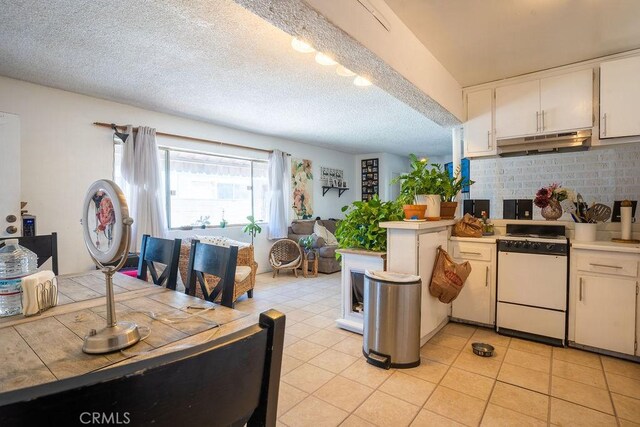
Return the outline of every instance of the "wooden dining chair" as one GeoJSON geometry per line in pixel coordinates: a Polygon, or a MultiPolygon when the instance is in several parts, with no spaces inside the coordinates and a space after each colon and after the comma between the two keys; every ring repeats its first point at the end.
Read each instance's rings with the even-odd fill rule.
{"type": "Polygon", "coordinates": [[[213,303],[221,292],[221,305],[232,308],[234,304],[234,287],[238,250],[237,246],[224,247],[202,243],[198,240],[194,239],[191,244],[190,255],[187,273],[187,283],[185,291],[188,295],[199,296],[196,292],[197,287],[201,288],[203,298],[213,303]],[[207,282],[204,277],[204,274],[210,274],[216,276],[220,279],[217,283],[207,282]]]}
{"type": "Polygon", "coordinates": [[[276,422],[286,317],[278,311],[269,310],[260,314],[259,323],[213,341],[116,367],[0,394],[0,425],[4,427],[25,426],[65,426],[89,424],[127,424],[135,426],[275,426],[276,422]]]}
{"type": "MultiPolygon", "coordinates": [[[[52,270],[55,275],[59,274],[58,267],[57,232],[53,232],[49,235],[27,236],[17,237],[19,244],[35,253],[38,257],[37,266],[41,267],[50,257],[52,261],[52,270]]],[[[4,238],[0,240],[0,247],[4,246],[3,241],[9,238],[4,238]]]]}
{"type": "Polygon", "coordinates": [[[176,239],[172,240],[153,237],[145,234],[142,238],[141,249],[139,258],[137,278],[146,281],[148,277],[147,273],[150,273],[153,283],[160,286],[165,286],[169,289],[175,290],[176,289],[181,239],[176,239]],[[160,263],[166,266],[159,276],[154,263],[160,263]]]}

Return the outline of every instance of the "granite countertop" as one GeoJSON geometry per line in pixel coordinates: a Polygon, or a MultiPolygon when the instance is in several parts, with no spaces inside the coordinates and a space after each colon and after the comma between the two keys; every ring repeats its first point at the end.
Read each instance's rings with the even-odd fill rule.
{"type": "Polygon", "coordinates": [[[595,241],[589,242],[577,241],[571,240],[571,245],[572,249],[580,249],[597,250],[630,253],[640,254],[640,244],[621,243],[609,241],[595,241]]]}

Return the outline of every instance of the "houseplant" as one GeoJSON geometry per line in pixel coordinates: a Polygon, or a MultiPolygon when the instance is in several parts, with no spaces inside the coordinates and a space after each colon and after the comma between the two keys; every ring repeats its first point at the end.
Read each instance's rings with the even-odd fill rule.
{"type": "Polygon", "coordinates": [[[256,222],[254,217],[255,216],[251,215],[246,217],[249,222],[243,229],[244,234],[245,233],[250,234],[251,238],[251,243],[253,246],[255,236],[260,233],[261,233],[262,229],[256,222]]]}
{"type": "Polygon", "coordinates": [[[387,234],[386,229],[380,227],[378,223],[386,221],[398,221],[403,219],[403,211],[401,205],[398,201],[381,202],[376,194],[372,199],[366,202],[360,201],[356,201],[352,205],[343,207],[341,212],[346,212],[345,218],[339,224],[336,230],[336,237],[338,241],[338,247],[342,249],[347,248],[354,248],[381,252],[386,251],[387,234]]]}
{"type": "Polygon", "coordinates": [[[210,218],[210,216],[206,215],[208,216],[200,216],[200,218],[196,220],[194,225],[198,226],[203,229],[204,229],[209,225],[211,224],[209,220],[210,218]]]}
{"type": "Polygon", "coordinates": [[[475,183],[474,181],[462,176],[460,166],[457,166],[452,176],[450,175],[446,169],[442,169],[442,187],[440,215],[443,219],[454,219],[458,203],[455,199],[462,189],[475,183]]]}
{"type": "Polygon", "coordinates": [[[409,157],[412,170],[393,179],[392,183],[401,182],[400,196],[396,200],[410,209],[415,209],[417,205],[426,205],[426,215],[428,219],[439,219],[440,211],[440,202],[442,191],[442,175],[441,171],[437,165],[429,164],[426,158],[420,159],[414,154],[410,154],[409,157]]]}

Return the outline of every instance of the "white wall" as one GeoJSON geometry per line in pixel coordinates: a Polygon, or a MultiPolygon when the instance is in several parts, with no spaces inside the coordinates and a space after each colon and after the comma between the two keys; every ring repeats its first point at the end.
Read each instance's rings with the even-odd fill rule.
{"type": "MultiPolygon", "coordinates": [[[[388,153],[371,153],[373,154],[357,155],[355,157],[354,166],[356,178],[355,184],[352,188],[355,190],[353,195],[355,200],[361,200],[361,191],[362,187],[361,178],[361,160],[372,158],[379,158],[379,196],[382,201],[388,201],[394,199],[394,191],[391,182],[394,176],[410,171],[410,164],[408,158],[388,153]]],[[[396,184],[397,190],[399,192],[399,184],[396,184]]]]}
{"type": "MultiPolygon", "coordinates": [[[[640,142],[601,148],[593,148],[589,151],[574,153],[549,154],[529,156],[501,158],[471,159],[470,168],[471,179],[477,181],[470,188],[470,198],[491,199],[490,213],[492,218],[503,218],[503,199],[533,199],[538,189],[556,182],[581,194],[587,203],[598,202],[612,207],[615,200],[640,200],[640,142]]],[[[542,219],[539,208],[534,206],[534,219],[542,219]]],[[[562,219],[572,220],[566,213],[562,219]]],[[[636,211],[636,217],[640,216],[636,211]]]]}
{"type": "MultiPolygon", "coordinates": [[[[0,76],[0,111],[18,114],[21,120],[21,172],[22,200],[28,202],[29,213],[37,216],[39,235],[57,231],[61,274],[91,269],[93,265],[84,246],[80,223],[82,202],[88,186],[97,179],[112,178],[113,166],[112,130],[91,125],[96,121],[152,126],[163,132],[199,137],[265,149],[280,149],[298,157],[313,160],[313,176],[319,176],[320,166],[343,168],[347,182],[355,182],[353,155],[295,142],[233,129],[146,110],[131,106],[46,87],[0,76]]],[[[346,192],[339,200],[336,192],[330,192],[323,198],[319,180],[314,181],[314,216],[337,217],[341,216],[340,207],[353,201],[356,192],[346,192]]],[[[158,137],[158,144],[258,158],[267,156],[252,151],[227,149],[213,145],[158,137]]],[[[256,243],[257,260],[262,270],[267,263],[267,254],[270,246],[264,230],[256,243]]],[[[235,239],[249,241],[248,237],[243,235],[239,227],[230,227],[219,232],[235,239]]],[[[218,233],[219,229],[209,229],[208,233],[218,233]]]]}

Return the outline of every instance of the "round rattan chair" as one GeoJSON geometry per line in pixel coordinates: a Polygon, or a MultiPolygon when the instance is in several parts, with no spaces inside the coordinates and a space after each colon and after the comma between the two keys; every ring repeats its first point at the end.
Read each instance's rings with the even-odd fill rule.
{"type": "Polygon", "coordinates": [[[290,239],[282,239],[275,242],[271,248],[269,254],[269,261],[273,270],[273,278],[278,275],[280,270],[292,269],[296,278],[298,277],[297,268],[300,268],[303,258],[302,252],[298,243],[290,239]]]}

